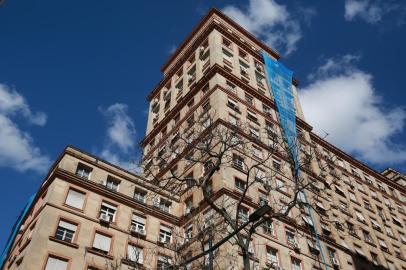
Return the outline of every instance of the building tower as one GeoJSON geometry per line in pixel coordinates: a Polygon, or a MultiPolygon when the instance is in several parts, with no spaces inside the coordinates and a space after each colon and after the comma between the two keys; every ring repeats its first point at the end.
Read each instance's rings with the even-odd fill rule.
{"type": "Polygon", "coordinates": [[[300,270],[321,269],[406,269],[404,254],[406,241],[405,224],[406,191],[399,181],[391,181],[389,172],[380,174],[314,134],[310,125],[305,122],[296,92],[297,80],[289,82],[294,104],[297,137],[294,146],[299,163],[287,141],[280,109],[263,55],[276,62],[279,55],[217,9],[211,9],[162,67],[163,78],[147,97],[150,104],[146,134],[142,144],[144,155],[142,175],[132,173],[73,147],[67,147],[55,162],[38,191],[34,196],[17,222],[2,258],[1,269],[47,270],[156,269],[256,269],[300,270]],[[217,249],[191,261],[189,260],[207,250],[245,224],[244,228],[217,249]],[[257,213],[265,205],[271,207],[267,213],[257,213]],[[221,165],[217,163],[219,153],[224,154],[221,165]],[[263,222],[254,228],[258,216],[263,222]]]}

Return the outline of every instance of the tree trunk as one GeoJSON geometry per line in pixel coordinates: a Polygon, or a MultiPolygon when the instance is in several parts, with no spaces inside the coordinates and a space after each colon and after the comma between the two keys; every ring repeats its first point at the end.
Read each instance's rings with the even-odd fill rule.
{"type": "Polygon", "coordinates": [[[249,270],[251,269],[250,266],[250,258],[249,253],[247,249],[243,249],[242,251],[243,255],[243,265],[244,265],[243,269],[245,270],[249,270]]]}

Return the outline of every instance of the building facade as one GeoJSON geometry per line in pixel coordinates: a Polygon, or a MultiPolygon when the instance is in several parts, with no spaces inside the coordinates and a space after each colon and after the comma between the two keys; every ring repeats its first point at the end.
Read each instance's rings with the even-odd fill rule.
{"type": "MultiPolygon", "coordinates": [[[[72,147],[67,147],[53,166],[37,194],[8,252],[2,269],[46,270],[99,269],[170,269],[180,265],[185,269],[209,269],[207,255],[183,266],[183,261],[207,250],[208,242],[205,228],[212,218],[202,190],[192,186],[174,188],[160,185],[159,180],[176,173],[188,176],[196,181],[204,176],[205,168],[201,162],[192,162],[184,152],[174,155],[179,134],[192,134],[195,139],[215,125],[221,125],[246,137],[254,150],[252,156],[233,156],[231,163],[214,174],[210,181],[210,193],[218,195],[216,201],[226,197],[238,201],[244,189],[241,214],[248,217],[266,201],[275,208],[290,200],[292,193],[289,188],[295,180],[290,159],[274,150],[265,160],[275,136],[283,136],[276,107],[264,68],[264,61],[260,52],[264,51],[277,61],[279,55],[218,10],[212,9],[194,29],[162,68],[163,78],[147,97],[150,103],[146,134],[142,144],[144,155],[143,173],[139,176],[72,147]],[[247,190],[245,165],[252,160],[263,160],[261,170],[274,172],[277,187],[266,193],[258,184],[247,190]],[[156,170],[149,169],[158,157],[163,157],[156,170]],[[200,246],[190,240],[202,234],[200,246]],[[198,133],[195,128],[199,123],[203,126],[198,133]]],[[[249,241],[250,269],[308,270],[313,269],[406,269],[405,249],[406,239],[406,192],[402,175],[393,170],[378,173],[316,135],[305,121],[296,92],[297,81],[293,80],[292,85],[295,104],[301,156],[305,159],[312,152],[312,157],[302,169],[302,178],[312,185],[306,191],[317,213],[310,220],[302,206],[291,208],[288,216],[275,219],[256,229],[249,241]]],[[[243,257],[238,246],[229,241],[213,254],[214,269],[243,269],[243,257]]]]}

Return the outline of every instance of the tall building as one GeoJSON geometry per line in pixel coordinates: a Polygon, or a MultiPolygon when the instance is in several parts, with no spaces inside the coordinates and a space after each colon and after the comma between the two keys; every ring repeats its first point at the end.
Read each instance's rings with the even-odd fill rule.
{"type": "MultiPolygon", "coordinates": [[[[142,142],[144,157],[143,173],[139,176],[72,147],[67,147],[50,170],[41,187],[25,209],[16,225],[5,253],[2,269],[46,270],[91,269],[171,269],[180,264],[188,269],[210,269],[212,260],[214,269],[243,269],[243,255],[237,244],[231,239],[214,252],[182,265],[184,261],[196,256],[220,240],[216,235],[226,236],[230,226],[216,224],[211,205],[204,199],[209,194],[215,203],[227,197],[231,203],[228,210],[238,203],[240,207],[236,217],[248,223],[262,205],[271,205],[273,210],[290,200],[294,191],[289,189],[295,180],[294,158],[280,153],[282,145],[272,144],[276,137],[283,137],[286,133],[270,81],[268,69],[264,65],[264,54],[274,61],[279,60],[279,55],[218,10],[212,9],[188,36],[162,68],[163,78],[148,96],[150,107],[146,135],[142,142]],[[222,126],[248,141],[252,155],[239,154],[237,150],[230,158],[231,166],[223,166],[211,177],[206,190],[197,188],[199,179],[204,179],[208,162],[193,162],[198,158],[178,145],[179,138],[186,139],[188,147],[199,147],[199,139],[211,132],[213,126],[222,126]],[[263,190],[259,182],[249,190],[244,180],[251,161],[261,162],[261,170],[272,173],[275,186],[269,191],[263,190]],[[172,179],[182,174],[187,181],[178,186],[162,185],[162,179],[172,179]],[[218,232],[207,231],[214,227],[220,228],[218,232]]],[[[300,157],[306,159],[308,153],[314,153],[314,158],[300,168],[301,176],[310,186],[306,187],[307,199],[291,209],[288,215],[270,220],[255,229],[248,241],[249,266],[253,269],[305,270],[316,269],[406,269],[405,251],[406,237],[405,189],[391,170],[380,174],[316,135],[305,121],[296,92],[297,81],[292,79],[291,85],[300,157]]]]}

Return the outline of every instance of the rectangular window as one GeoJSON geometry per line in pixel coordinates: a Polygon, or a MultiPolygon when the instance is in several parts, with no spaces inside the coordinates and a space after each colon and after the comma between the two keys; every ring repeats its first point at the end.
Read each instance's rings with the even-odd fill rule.
{"type": "Polygon", "coordinates": [[[245,191],[246,187],[246,182],[240,179],[235,179],[235,184],[236,188],[240,190],[241,191],[245,191]]]}
{"type": "Polygon", "coordinates": [[[110,222],[114,222],[115,218],[116,210],[117,212],[117,207],[105,202],[102,202],[101,206],[100,215],[100,219],[103,221],[110,222]]]}
{"type": "Polygon", "coordinates": [[[163,211],[169,213],[170,213],[171,207],[171,202],[162,198],[160,198],[159,204],[159,208],[163,211]]]}
{"type": "Polygon", "coordinates": [[[92,168],[81,163],[79,163],[76,170],[76,175],[77,175],[82,178],[89,181],[92,169],[92,168]]]}
{"type": "Polygon", "coordinates": [[[356,210],[355,209],[356,218],[357,220],[363,223],[365,223],[365,219],[362,213],[356,210]]]}
{"type": "Polygon", "coordinates": [[[272,220],[268,220],[264,222],[262,227],[263,227],[264,232],[271,235],[274,235],[274,228],[272,220]]]}
{"type": "Polygon", "coordinates": [[[63,259],[52,256],[49,256],[46,263],[45,270],[66,270],[68,265],[68,260],[63,259]]]}
{"type": "Polygon", "coordinates": [[[369,243],[373,243],[372,237],[371,236],[369,232],[364,230],[362,230],[364,238],[365,241],[369,243]]]}
{"type": "Polygon", "coordinates": [[[276,189],[279,190],[286,191],[286,182],[280,179],[276,178],[276,189]]]}
{"type": "Polygon", "coordinates": [[[384,240],[379,238],[378,237],[379,244],[381,249],[385,251],[389,250],[388,249],[388,248],[384,240]]]}
{"type": "Polygon", "coordinates": [[[228,98],[227,105],[227,106],[236,111],[239,112],[238,103],[238,102],[230,98],[228,98]]]}
{"type": "Polygon", "coordinates": [[[272,265],[272,267],[275,267],[279,265],[278,254],[277,250],[276,250],[272,248],[267,248],[267,263],[272,265]]]}
{"type": "Polygon", "coordinates": [[[187,242],[191,240],[193,236],[193,225],[191,224],[189,224],[184,227],[184,234],[185,242],[187,242]]]}
{"type": "Polygon", "coordinates": [[[252,96],[247,94],[245,94],[245,98],[246,102],[250,104],[251,105],[255,104],[254,103],[254,100],[252,96]]]}
{"type": "Polygon", "coordinates": [[[233,54],[228,50],[224,49],[222,50],[223,54],[223,61],[227,64],[232,66],[233,62],[233,54]]]}
{"type": "Polygon", "coordinates": [[[119,180],[114,178],[110,176],[109,175],[106,181],[106,185],[105,183],[106,188],[117,192],[119,188],[120,181],[119,180]]]}
{"type": "Polygon", "coordinates": [[[301,265],[301,261],[298,259],[291,257],[292,270],[302,270],[301,265]]]}
{"type": "Polygon", "coordinates": [[[241,170],[244,170],[245,166],[244,165],[244,160],[241,156],[234,154],[233,155],[233,166],[241,170]]]}
{"type": "Polygon", "coordinates": [[[171,228],[164,225],[161,225],[160,228],[159,238],[159,242],[164,243],[171,243],[172,235],[172,230],[171,228]]]}
{"type": "Polygon", "coordinates": [[[249,210],[247,208],[241,207],[239,208],[238,217],[239,219],[245,222],[246,221],[248,221],[249,215],[249,210]]]}
{"type": "Polygon", "coordinates": [[[279,161],[273,160],[272,163],[272,165],[276,172],[277,171],[281,171],[281,163],[279,161]]]}
{"type": "Polygon", "coordinates": [[[93,243],[93,248],[103,253],[108,254],[109,254],[110,250],[111,242],[112,239],[111,236],[109,236],[96,232],[95,237],[93,243]]]}
{"type": "Polygon", "coordinates": [[[128,260],[129,260],[138,264],[143,264],[143,251],[141,248],[131,244],[128,244],[127,251],[127,256],[128,260]]]}
{"type": "Polygon", "coordinates": [[[72,223],[64,220],[60,220],[55,234],[55,238],[56,238],[63,241],[71,243],[73,241],[77,227],[77,224],[72,223]]]}
{"type": "Polygon", "coordinates": [[[252,111],[248,110],[247,111],[247,119],[249,119],[251,121],[258,122],[258,119],[256,113],[252,111]]]}
{"type": "Polygon", "coordinates": [[[193,209],[193,198],[188,198],[185,202],[185,214],[187,215],[191,213],[193,209]]]}
{"type": "Polygon", "coordinates": [[[234,94],[238,93],[235,91],[237,90],[236,86],[232,83],[228,81],[226,83],[226,89],[229,91],[233,92],[234,94]]]}
{"type": "Polygon", "coordinates": [[[297,242],[295,236],[294,232],[287,230],[286,233],[286,237],[287,243],[293,246],[295,246],[297,242]]]}
{"type": "Polygon", "coordinates": [[[147,192],[143,190],[137,189],[135,189],[134,192],[134,198],[133,196],[134,200],[135,200],[139,202],[144,203],[146,202],[146,198],[147,192]]]}
{"type": "Polygon", "coordinates": [[[73,189],[69,189],[67,197],[65,203],[66,204],[73,207],[80,209],[83,209],[85,197],[85,193],[83,193],[79,191],[73,189]]]}
{"type": "Polygon", "coordinates": [[[139,233],[137,234],[145,235],[145,227],[146,221],[145,217],[135,214],[132,215],[131,224],[131,232],[134,233],[139,233]]]}
{"type": "Polygon", "coordinates": [[[239,119],[235,116],[230,114],[229,117],[229,121],[232,125],[237,126],[238,126],[239,122],[239,119]]]}
{"type": "Polygon", "coordinates": [[[261,159],[263,158],[263,154],[261,148],[257,147],[258,146],[253,146],[253,155],[258,158],[261,159]]]}

